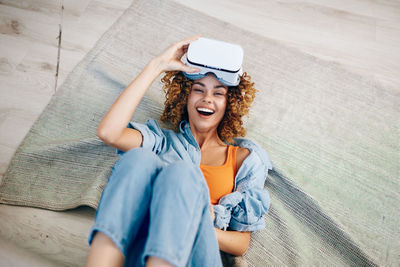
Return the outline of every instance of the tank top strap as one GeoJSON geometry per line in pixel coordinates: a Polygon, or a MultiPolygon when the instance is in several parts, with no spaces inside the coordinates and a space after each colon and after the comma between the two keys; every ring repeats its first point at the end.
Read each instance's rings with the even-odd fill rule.
{"type": "Polygon", "coordinates": [[[237,171],[237,164],[236,166],[237,158],[237,151],[239,147],[237,146],[235,146],[229,145],[228,150],[227,165],[232,167],[233,168],[235,175],[237,171]]]}

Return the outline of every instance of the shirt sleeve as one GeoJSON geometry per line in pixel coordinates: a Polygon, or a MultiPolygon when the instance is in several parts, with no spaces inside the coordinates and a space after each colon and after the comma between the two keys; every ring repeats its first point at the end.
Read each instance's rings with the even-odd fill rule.
{"type": "Polygon", "coordinates": [[[263,215],[267,213],[269,209],[270,205],[270,199],[269,194],[266,190],[262,189],[252,189],[241,193],[242,197],[241,201],[232,209],[232,214],[231,219],[229,223],[229,228],[236,231],[257,231],[261,230],[265,228],[265,221],[263,215]]]}
{"type": "Polygon", "coordinates": [[[225,230],[228,228],[235,231],[258,231],[265,228],[265,223],[263,215],[268,213],[270,206],[270,197],[268,192],[264,189],[255,188],[242,192],[236,191],[222,198],[219,203],[213,207],[215,215],[215,219],[214,223],[217,228],[225,230]]]}
{"type": "MultiPolygon", "coordinates": [[[[134,122],[128,122],[127,128],[135,129],[139,131],[142,135],[142,142],[141,147],[149,149],[157,154],[161,153],[164,148],[166,144],[166,137],[163,131],[158,124],[154,119],[148,119],[145,124],[138,123],[134,122]]],[[[116,149],[117,155],[121,156],[126,152],[116,149]]]]}

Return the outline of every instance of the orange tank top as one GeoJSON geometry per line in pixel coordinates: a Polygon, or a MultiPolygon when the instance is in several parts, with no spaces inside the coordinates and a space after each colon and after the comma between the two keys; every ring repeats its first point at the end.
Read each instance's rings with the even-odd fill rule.
{"type": "Polygon", "coordinates": [[[220,166],[211,166],[199,164],[208,186],[210,193],[210,199],[212,204],[214,205],[218,204],[220,198],[225,195],[233,192],[236,173],[236,154],[238,147],[236,146],[228,146],[228,154],[226,160],[224,164],[220,166]]]}

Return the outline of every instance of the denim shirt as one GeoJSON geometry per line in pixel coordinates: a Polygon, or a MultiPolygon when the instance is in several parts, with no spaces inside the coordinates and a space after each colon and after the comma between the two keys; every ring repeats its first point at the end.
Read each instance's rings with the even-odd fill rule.
{"type": "MultiPolygon", "coordinates": [[[[218,204],[213,206],[215,215],[214,226],[220,229],[226,230],[227,229],[237,231],[257,231],[265,228],[265,222],[262,216],[268,212],[270,205],[270,198],[268,193],[264,188],[264,184],[268,174],[268,170],[273,169],[267,152],[258,145],[248,139],[242,138],[235,138],[235,145],[249,149],[250,153],[244,161],[236,174],[233,192],[221,197],[218,204]]],[[[154,119],[150,119],[144,124],[130,122],[127,127],[140,131],[143,137],[142,146],[155,152],[164,162],[169,163],[179,160],[190,162],[196,166],[200,166],[201,156],[200,148],[191,131],[188,121],[181,121],[179,129],[179,133],[169,130],[161,129],[158,124],[154,119]]],[[[122,155],[126,152],[117,149],[117,155],[122,155]]],[[[200,173],[200,168],[196,168],[200,173]]]]}

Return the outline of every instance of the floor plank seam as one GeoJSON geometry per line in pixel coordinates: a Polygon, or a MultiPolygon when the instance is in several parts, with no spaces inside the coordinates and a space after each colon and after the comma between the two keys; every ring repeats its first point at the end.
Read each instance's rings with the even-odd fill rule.
{"type": "Polygon", "coordinates": [[[55,81],[54,94],[56,93],[57,87],[58,78],[60,61],[61,42],[62,38],[62,31],[63,19],[63,15],[64,7],[63,0],[61,2],[61,22],[59,25],[59,34],[57,38],[58,40],[58,47],[57,64],[56,68],[55,81]]]}

